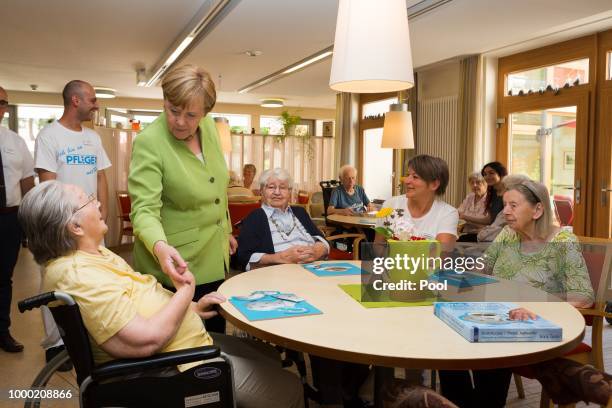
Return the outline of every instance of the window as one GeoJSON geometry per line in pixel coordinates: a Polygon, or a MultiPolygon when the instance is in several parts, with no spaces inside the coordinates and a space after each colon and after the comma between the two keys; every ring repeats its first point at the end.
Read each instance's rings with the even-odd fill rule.
{"type": "Polygon", "coordinates": [[[7,128],[9,128],[10,120],[10,112],[6,112],[2,120],[1,122],[0,120],[0,126],[7,128]]]}
{"type": "Polygon", "coordinates": [[[518,95],[519,91],[528,92],[529,90],[536,92],[541,89],[545,89],[549,85],[555,88],[561,88],[568,83],[572,86],[577,80],[579,84],[584,84],[589,82],[589,59],[585,58],[534,69],[518,72],[508,74],[505,96],[511,91],[513,95],[518,95]]]}
{"type": "Polygon", "coordinates": [[[231,133],[238,134],[251,134],[251,119],[250,115],[232,114],[219,113],[215,113],[211,112],[210,115],[212,117],[224,117],[228,119],[231,133]]]}
{"type": "Polygon", "coordinates": [[[398,102],[397,96],[393,98],[391,98],[364,104],[363,107],[362,119],[370,118],[384,115],[389,109],[390,105],[398,102]]]}
{"type": "Polygon", "coordinates": [[[612,80],[612,51],[608,51],[606,57],[606,79],[608,80],[612,80]]]}
{"type": "Polygon", "coordinates": [[[24,139],[29,150],[33,153],[34,151],[35,140],[40,130],[48,124],[60,118],[63,113],[63,107],[43,106],[17,106],[18,129],[17,133],[24,139]]]}
{"type": "Polygon", "coordinates": [[[280,116],[260,116],[260,133],[264,135],[279,135],[283,134],[283,128],[280,116]]]}

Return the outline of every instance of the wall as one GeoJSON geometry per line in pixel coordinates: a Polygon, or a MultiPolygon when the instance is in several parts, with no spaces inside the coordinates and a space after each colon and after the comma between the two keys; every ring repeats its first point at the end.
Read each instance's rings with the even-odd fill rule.
{"type": "Polygon", "coordinates": [[[458,96],[459,86],[459,62],[455,60],[441,64],[418,70],[418,101],[427,100],[449,96],[458,96]]]}
{"type": "MultiPolygon", "coordinates": [[[[294,107],[276,108],[263,108],[257,105],[239,104],[217,103],[212,111],[219,113],[226,113],[247,114],[251,115],[251,122],[257,133],[259,133],[259,119],[261,115],[270,116],[279,116],[283,110],[287,110],[292,114],[296,114],[305,119],[335,120],[335,109],[325,109],[294,107]]],[[[46,105],[51,105],[62,106],[61,94],[53,93],[15,91],[7,90],[11,104],[46,105]]],[[[113,99],[100,99],[99,104],[100,108],[118,108],[125,109],[162,110],[162,101],[157,99],[133,98],[128,98],[118,97],[113,99]]]]}

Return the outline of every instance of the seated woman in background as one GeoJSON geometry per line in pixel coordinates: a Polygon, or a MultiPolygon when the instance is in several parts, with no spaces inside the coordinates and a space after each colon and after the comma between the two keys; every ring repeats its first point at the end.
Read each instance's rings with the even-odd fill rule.
{"type": "Polygon", "coordinates": [[[356,179],[357,171],[353,166],[345,165],[340,168],[339,177],[341,184],[332,192],[327,210],[328,215],[336,214],[345,215],[358,215],[373,209],[367,196],[363,188],[356,184],[356,179]]]}
{"type": "MultiPolygon", "coordinates": [[[[543,184],[528,179],[506,184],[507,191],[503,195],[503,215],[507,224],[486,252],[486,264],[495,276],[524,283],[560,297],[576,307],[587,308],[593,304],[594,295],[587,269],[576,236],[555,226],[548,190],[543,184]]],[[[474,406],[503,407],[506,401],[508,389],[512,373],[511,369],[473,370],[473,384],[467,371],[440,371],[442,394],[461,407],[474,406]]],[[[512,310],[509,318],[523,320],[536,318],[533,313],[523,308],[512,310]]]]}
{"type": "Polygon", "coordinates": [[[255,165],[251,164],[245,164],[243,168],[243,177],[242,186],[253,191],[253,195],[260,195],[260,192],[254,180],[257,172],[255,165]]]}
{"type": "Polygon", "coordinates": [[[508,174],[506,167],[499,162],[496,161],[485,164],[481,172],[482,175],[487,184],[487,195],[485,205],[485,209],[486,213],[489,217],[489,224],[493,223],[503,208],[503,200],[504,186],[502,181],[508,174]]]}
{"type": "Polygon", "coordinates": [[[238,176],[234,171],[229,172],[230,178],[228,188],[227,190],[228,200],[233,202],[237,201],[242,202],[248,201],[249,202],[253,201],[254,203],[257,199],[251,190],[243,187],[238,176]]]}
{"type": "Polygon", "coordinates": [[[477,234],[485,226],[490,224],[490,217],[486,214],[485,207],[487,194],[487,185],[484,179],[480,173],[474,172],[468,178],[468,182],[471,188],[472,192],[467,195],[458,209],[459,218],[466,221],[462,230],[463,233],[457,241],[464,242],[477,242],[477,234]]]}
{"type": "MultiPolygon", "coordinates": [[[[436,197],[444,195],[449,179],[448,165],[443,159],[426,155],[417,155],[408,162],[408,175],[404,178],[405,195],[393,197],[385,202],[382,207],[403,210],[400,217],[412,223],[414,227],[413,235],[428,239],[436,239],[447,247],[451,247],[457,238],[458,213],[456,209],[436,197]]],[[[385,240],[384,236],[377,234],[375,240],[380,242],[385,240]]]]}
{"type": "Polygon", "coordinates": [[[298,206],[293,207],[289,206],[291,194],[292,179],[285,169],[276,168],[265,171],[260,178],[260,187],[263,194],[262,199],[262,207],[252,212],[243,220],[238,239],[238,248],[235,256],[238,266],[243,270],[249,270],[253,268],[272,264],[291,263],[307,263],[326,258],[329,252],[329,245],[325,239],[323,234],[314,224],[304,209],[298,206]]]}

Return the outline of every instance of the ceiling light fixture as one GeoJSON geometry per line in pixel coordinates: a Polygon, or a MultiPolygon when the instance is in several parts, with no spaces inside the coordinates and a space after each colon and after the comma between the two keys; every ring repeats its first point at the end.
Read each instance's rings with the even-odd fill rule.
{"type": "Polygon", "coordinates": [[[244,52],[244,54],[251,57],[255,57],[263,55],[263,52],[259,50],[248,50],[244,52]]]}
{"type": "Polygon", "coordinates": [[[336,28],[334,52],[329,85],[334,90],[343,92],[364,93],[393,92],[414,87],[414,80],[407,13],[405,0],[387,0],[383,2],[373,2],[369,0],[340,0],[336,28]]]}
{"type": "Polygon", "coordinates": [[[383,133],[381,145],[382,148],[409,149],[414,149],[414,140],[411,111],[409,112],[405,103],[390,104],[390,111],[385,114],[383,133]]]}
{"type": "Polygon", "coordinates": [[[154,86],[173,64],[181,58],[185,56],[186,51],[203,39],[231,10],[240,0],[218,0],[213,2],[207,1],[196,14],[187,27],[175,42],[175,45],[171,52],[166,53],[167,57],[161,59],[155,69],[151,70],[153,73],[144,86],[149,87],[154,86]]]}
{"type": "Polygon", "coordinates": [[[238,93],[244,94],[254,89],[279,79],[289,74],[297,71],[331,56],[332,54],[333,46],[329,47],[309,56],[286,67],[239,89],[238,93]]]}
{"type": "Polygon", "coordinates": [[[100,99],[111,99],[116,97],[116,90],[111,88],[103,87],[94,87],[96,97],[100,99]]]}
{"type": "Polygon", "coordinates": [[[282,108],[284,105],[284,100],[279,98],[268,98],[270,99],[265,99],[261,100],[261,104],[260,105],[261,107],[274,108],[282,108]]]}
{"type": "Polygon", "coordinates": [[[137,82],[137,86],[139,86],[144,87],[146,84],[147,83],[146,72],[145,68],[140,68],[136,70],[137,82]]]}

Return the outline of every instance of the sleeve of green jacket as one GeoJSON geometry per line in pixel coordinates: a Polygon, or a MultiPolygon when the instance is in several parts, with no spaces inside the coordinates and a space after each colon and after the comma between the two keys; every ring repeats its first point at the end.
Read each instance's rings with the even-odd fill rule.
{"type": "Polygon", "coordinates": [[[134,233],[144,244],[147,249],[153,254],[153,246],[158,240],[166,241],[166,236],[161,223],[160,211],[162,204],[161,198],[162,194],[162,188],[163,161],[155,143],[147,143],[147,137],[136,137],[133,144],[132,155],[128,180],[131,197],[131,212],[130,216],[134,227],[134,233]]]}

